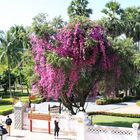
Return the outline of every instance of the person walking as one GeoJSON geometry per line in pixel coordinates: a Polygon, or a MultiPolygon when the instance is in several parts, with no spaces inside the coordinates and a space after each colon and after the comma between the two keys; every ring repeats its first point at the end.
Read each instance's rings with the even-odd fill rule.
{"type": "Polygon", "coordinates": [[[55,127],[54,128],[54,135],[55,139],[58,138],[59,134],[59,131],[60,129],[58,124],[59,122],[55,120],[54,123],[55,127]]]}
{"type": "Polygon", "coordinates": [[[6,129],[10,137],[11,129],[12,120],[8,115],[5,123],[6,123],[6,129]]]}

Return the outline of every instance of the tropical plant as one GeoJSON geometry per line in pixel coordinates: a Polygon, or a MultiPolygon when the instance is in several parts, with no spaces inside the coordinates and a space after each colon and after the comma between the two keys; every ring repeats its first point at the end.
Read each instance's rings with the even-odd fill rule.
{"type": "Polygon", "coordinates": [[[1,50],[0,61],[3,62],[7,62],[9,75],[8,82],[9,80],[9,87],[10,95],[12,98],[11,89],[11,77],[10,79],[11,67],[13,65],[15,65],[16,60],[17,62],[17,57],[16,57],[17,55],[13,48],[14,47],[13,43],[14,45],[15,38],[13,34],[12,35],[9,31],[4,34],[5,33],[3,33],[0,38],[1,46],[2,52],[1,50]]]}
{"type": "Polygon", "coordinates": [[[134,62],[135,61],[134,57],[137,52],[136,45],[135,46],[133,40],[129,38],[125,39],[115,38],[112,43],[112,45],[115,51],[118,53],[119,57],[119,62],[118,62],[121,68],[121,76],[115,85],[116,85],[116,95],[120,89],[120,91],[124,91],[124,92],[127,97],[127,92],[131,90],[135,85],[135,81],[138,75],[137,71],[137,67],[136,69],[134,62]]]}
{"type": "Polygon", "coordinates": [[[89,0],[72,0],[70,6],[68,8],[68,14],[70,18],[74,18],[76,16],[81,16],[90,17],[90,14],[92,14],[92,9],[88,8],[87,7],[89,2],[87,1],[89,0]]]}
{"type": "Polygon", "coordinates": [[[105,15],[106,16],[102,18],[100,22],[101,22],[101,23],[107,30],[111,37],[112,36],[113,38],[122,34],[124,30],[123,29],[124,25],[121,21],[120,19],[123,12],[123,9],[121,8],[119,3],[117,2],[112,1],[108,2],[105,6],[105,7],[102,11],[105,15]]]}
{"type": "Polygon", "coordinates": [[[7,63],[7,65],[9,73],[9,88],[10,94],[12,97],[11,90],[11,81],[10,74],[13,68],[17,66],[21,61],[21,57],[24,50],[23,38],[25,37],[25,31],[23,27],[24,26],[15,26],[11,27],[6,33],[3,32],[0,37],[1,47],[0,61],[4,63],[7,63]]]}
{"type": "Polygon", "coordinates": [[[125,9],[124,10],[124,11],[121,16],[121,20],[123,21],[125,26],[124,27],[124,32],[127,37],[133,38],[134,42],[139,42],[140,40],[140,33],[139,35],[140,31],[140,7],[129,7],[125,9]]]}
{"type": "MultiPolygon", "coordinates": [[[[0,84],[4,90],[5,95],[6,94],[9,87],[9,81],[8,83],[9,77],[9,71],[7,70],[3,72],[0,76],[0,84]]],[[[10,73],[11,86],[14,85],[16,78],[16,76],[12,73],[10,73]]]]}
{"type": "MultiPolygon", "coordinates": [[[[115,64],[118,59],[116,55],[111,47],[107,39],[106,33],[103,27],[100,26],[86,18],[81,17],[81,19],[77,18],[71,22],[65,27],[60,30],[55,34],[54,34],[48,38],[40,38],[34,35],[31,39],[32,46],[32,50],[35,62],[35,72],[38,78],[34,83],[32,88],[34,93],[38,91],[43,97],[48,98],[52,97],[55,99],[61,98],[63,103],[71,112],[73,114],[75,113],[73,107],[79,108],[80,106],[84,107],[86,99],[89,94],[96,95],[97,91],[97,87],[100,80],[106,79],[108,75],[116,76],[115,80],[120,77],[119,68],[115,64]]],[[[111,83],[105,91],[109,94],[113,89],[111,83]]]]}

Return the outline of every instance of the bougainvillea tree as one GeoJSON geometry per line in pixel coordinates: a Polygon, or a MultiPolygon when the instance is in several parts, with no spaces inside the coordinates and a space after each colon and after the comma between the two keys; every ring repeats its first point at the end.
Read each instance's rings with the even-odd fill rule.
{"type": "Polygon", "coordinates": [[[113,50],[108,42],[106,33],[104,29],[99,25],[87,19],[76,19],[72,21],[66,26],[53,34],[45,33],[44,37],[39,37],[34,34],[31,38],[32,50],[35,62],[35,72],[38,78],[33,84],[33,92],[39,92],[44,97],[48,99],[52,97],[56,100],[60,98],[63,104],[70,110],[73,115],[74,113],[73,107],[79,108],[80,106],[84,107],[86,99],[89,95],[95,96],[97,92],[98,88],[98,83],[102,80],[109,81],[106,84],[106,92],[110,93],[113,89],[111,80],[118,78],[120,74],[120,70],[116,63],[118,59],[113,50]]]}

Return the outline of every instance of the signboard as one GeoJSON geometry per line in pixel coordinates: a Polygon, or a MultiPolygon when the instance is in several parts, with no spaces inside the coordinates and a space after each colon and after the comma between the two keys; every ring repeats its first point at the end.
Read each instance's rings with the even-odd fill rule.
{"type": "Polygon", "coordinates": [[[50,107],[50,113],[61,113],[61,111],[60,106],[54,106],[50,107]]]}
{"type": "Polygon", "coordinates": [[[29,113],[28,116],[29,119],[32,120],[34,119],[39,120],[44,120],[51,121],[51,116],[48,114],[34,113],[29,113]]]}

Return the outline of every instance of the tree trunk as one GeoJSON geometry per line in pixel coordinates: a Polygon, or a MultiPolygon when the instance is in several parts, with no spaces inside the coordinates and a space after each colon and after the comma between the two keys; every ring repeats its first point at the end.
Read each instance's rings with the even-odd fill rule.
{"type": "Polygon", "coordinates": [[[65,93],[61,93],[61,100],[63,104],[66,108],[68,108],[72,115],[75,115],[76,114],[73,109],[72,104],[72,103],[69,99],[67,95],[65,93]]]}
{"type": "Polygon", "coordinates": [[[27,88],[27,94],[30,95],[29,91],[29,87],[28,84],[26,84],[27,88]]]}
{"type": "Polygon", "coordinates": [[[12,98],[11,85],[11,80],[10,71],[11,73],[10,68],[10,60],[9,55],[10,55],[8,51],[8,74],[9,84],[9,88],[10,98],[12,98]]]}

